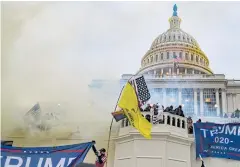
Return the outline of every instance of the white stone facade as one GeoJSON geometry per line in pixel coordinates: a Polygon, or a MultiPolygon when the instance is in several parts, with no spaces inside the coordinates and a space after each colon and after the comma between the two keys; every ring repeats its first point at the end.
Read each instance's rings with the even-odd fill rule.
{"type": "MultiPolygon", "coordinates": [[[[226,116],[230,117],[232,112],[240,108],[240,80],[230,80],[226,79],[224,74],[214,74],[210,68],[207,56],[203,53],[195,39],[180,28],[181,19],[175,14],[169,19],[170,27],[167,31],[156,38],[147,52],[143,57],[141,61],[141,67],[136,75],[144,75],[151,95],[150,103],[157,103],[166,107],[172,105],[175,107],[182,105],[185,116],[191,116],[195,121],[200,118],[204,121],[220,123],[239,122],[240,118],[222,118],[226,116]]],[[[153,125],[152,134],[152,140],[147,140],[140,136],[138,132],[128,125],[126,120],[122,122],[119,134],[116,140],[116,144],[114,166],[117,167],[127,166],[138,167],[152,166],[167,167],[201,167],[201,161],[196,159],[194,136],[188,135],[186,123],[186,118],[170,115],[170,121],[174,118],[177,122],[173,125],[171,121],[168,125],[166,119],[163,124],[153,125]]],[[[205,158],[205,167],[224,167],[228,166],[235,167],[240,167],[240,161],[236,161],[227,159],[205,158]]],[[[134,75],[124,74],[122,76],[121,85],[125,84],[134,75]]]]}
{"type": "MultiPolygon", "coordinates": [[[[192,75],[186,74],[160,77],[147,74],[145,77],[146,81],[153,97],[152,100],[153,103],[158,103],[163,106],[174,105],[176,106],[181,105],[185,106],[186,115],[193,116],[223,116],[226,114],[231,113],[240,108],[240,81],[232,80],[227,80],[223,74],[196,74],[192,75]],[[167,93],[167,89],[168,91],[175,90],[175,96],[172,100],[172,95],[167,93]],[[188,92],[184,93],[187,94],[185,98],[183,96],[183,92],[187,90],[188,92]],[[192,102],[190,107],[188,104],[192,102]],[[209,102],[206,100],[210,100],[209,102]]],[[[122,75],[122,84],[132,77],[134,75],[122,75]]]]}

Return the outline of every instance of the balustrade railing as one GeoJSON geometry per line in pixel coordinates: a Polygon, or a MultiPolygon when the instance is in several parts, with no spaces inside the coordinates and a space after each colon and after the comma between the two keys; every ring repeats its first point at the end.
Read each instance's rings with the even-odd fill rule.
{"type": "MultiPolygon", "coordinates": [[[[153,114],[149,112],[142,112],[143,117],[149,116],[149,121],[155,125],[164,125],[173,126],[178,128],[187,129],[187,118],[176,115],[174,115],[170,113],[164,112],[159,115],[157,120],[156,122],[154,121],[153,123],[153,114]]],[[[129,120],[125,118],[125,119],[122,120],[121,125],[122,128],[130,126],[129,120]]]]}
{"type": "MultiPolygon", "coordinates": [[[[145,79],[156,79],[160,78],[171,79],[225,79],[225,75],[223,74],[214,74],[210,75],[208,74],[185,74],[171,75],[167,75],[159,76],[161,75],[147,74],[149,75],[144,75],[145,79]]],[[[122,79],[128,79],[132,77],[134,75],[130,74],[124,74],[126,75],[122,75],[122,79]]]]}

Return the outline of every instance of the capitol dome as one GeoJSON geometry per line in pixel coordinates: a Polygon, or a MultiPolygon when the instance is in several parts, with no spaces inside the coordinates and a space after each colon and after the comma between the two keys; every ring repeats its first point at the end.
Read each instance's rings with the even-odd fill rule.
{"type": "Polygon", "coordinates": [[[180,28],[181,20],[178,16],[177,11],[177,7],[178,6],[174,5],[173,10],[173,14],[171,18],[169,18],[170,28],[165,32],[158,36],[153,42],[150,48],[147,52],[143,57],[141,63],[141,68],[139,71],[140,74],[150,74],[162,76],[165,75],[172,75],[193,74],[191,75],[200,74],[214,74],[209,67],[209,61],[207,57],[204,53],[200,48],[196,40],[192,36],[185,32],[180,28]]]}

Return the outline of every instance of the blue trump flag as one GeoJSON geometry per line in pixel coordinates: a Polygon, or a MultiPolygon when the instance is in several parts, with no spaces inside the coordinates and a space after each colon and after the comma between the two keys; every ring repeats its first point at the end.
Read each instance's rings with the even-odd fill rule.
{"type": "Polygon", "coordinates": [[[194,123],[194,128],[196,147],[196,157],[199,157],[200,154],[203,157],[208,157],[225,158],[229,159],[240,160],[240,123],[223,124],[207,123],[194,123]]]}
{"type": "Polygon", "coordinates": [[[32,166],[39,167],[73,167],[78,164],[83,162],[83,161],[89,150],[92,146],[95,143],[91,142],[87,142],[89,143],[83,143],[79,144],[69,145],[53,147],[24,147],[26,148],[18,147],[14,147],[3,145],[1,145],[1,166],[4,167],[12,166],[21,167],[34,167],[32,166]]]}

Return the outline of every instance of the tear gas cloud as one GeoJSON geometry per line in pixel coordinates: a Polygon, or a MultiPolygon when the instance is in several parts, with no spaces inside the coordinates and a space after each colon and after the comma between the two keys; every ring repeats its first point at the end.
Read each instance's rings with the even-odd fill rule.
{"type": "Polygon", "coordinates": [[[118,97],[119,89],[117,79],[120,79],[120,68],[116,68],[116,62],[110,63],[112,59],[107,60],[105,55],[95,55],[95,50],[103,49],[107,55],[112,53],[111,48],[108,53],[107,47],[103,47],[104,38],[94,31],[106,33],[106,25],[101,25],[99,18],[105,17],[103,11],[97,8],[95,12],[99,13],[90,15],[89,7],[94,8],[96,4],[83,2],[79,3],[39,2],[4,2],[2,6],[2,114],[2,136],[19,131],[19,129],[24,128],[23,115],[38,101],[43,112],[49,112],[62,111],[60,119],[61,124],[52,131],[53,136],[62,135],[66,136],[75,131],[79,127],[82,138],[93,139],[97,136],[106,137],[111,119],[111,115],[118,97]],[[93,79],[103,79],[110,80],[112,84],[107,88],[100,88],[100,90],[90,91],[88,86],[93,79]]]}

